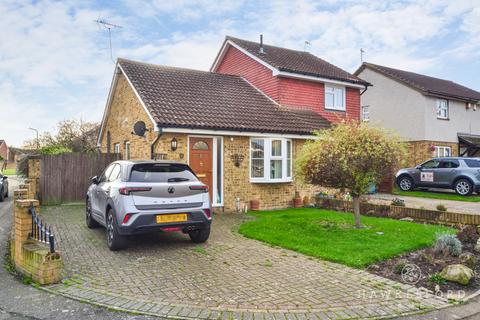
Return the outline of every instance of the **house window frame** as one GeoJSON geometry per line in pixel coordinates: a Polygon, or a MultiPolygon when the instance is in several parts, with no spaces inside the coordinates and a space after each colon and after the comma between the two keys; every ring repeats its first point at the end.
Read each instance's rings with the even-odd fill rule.
{"type": "Polygon", "coordinates": [[[251,137],[249,141],[249,175],[251,183],[282,183],[289,182],[293,181],[292,173],[293,163],[293,139],[282,138],[256,137],[251,137]],[[264,144],[264,153],[263,164],[264,166],[263,177],[252,177],[252,155],[253,151],[252,146],[252,140],[263,140],[264,144]],[[279,178],[271,178],[271,160],[282,160],[282,176],[279,178]],[[281,140],[281,156],[272,156],[272,142],[277,140],[281,140]],[[287,156],[287,140],[290,144],[290,152],[287,156]],[[290,165],[290,169],[287,171],[287,165],[290,165]]]}
{"type": "Polygon", "coordinates": [[[346,87],[344,86],[329,84],[325,84],[324,87],[324,102],[325,108],[326,110],[341,111],[346,111],[346,87]],[[336,89],[337,90],[342,90],[342,100],[343,104],[341,106],[337,106],[336,104],[337,98],[336,100],[337,93],[336,89]],[[327,95],[328,95],[332,94],[332,92],[326,92],[331,89],[333,90],[333,105],[334,106],[327,106],[327,95]]]}
{"type": "Polygon", "coordinates": [[[435,151],[436,157],[452,157],[452,148],[447,146],[435,146],[435,151]],[[446,151],[448,151],[447,154],[446,156],[446,151]]]}
{"type": "Polygon", "coordinates": [[[116,143],[114,144],[114,148],[113,150],[115,154],[119,154],[120,152],[120,143],[116,143]]]}
{"type": "Polygon", "coordinates": [[[365,105],[361,107],[361,111],[362,119],[363,122],[369,122],[370,120],[370,105],[365,105]]]}
{"type": "Polygon", "coordinates": [[[130,151],[131,144],[130,141],[125,141],[125,148],[124,152],[125,160],[130,160],[131,152],[130,153],[131,149],[130,151]]]}
{"type": "Polygon", "coordinates": [[[446,99],[437,99],[436,102],[436,107],[437,119],[446,120],[450,119],[449,118],[449,101],[446,99]],[[445,102],[444,103],[444,104],[441,103],[445,102]]]}

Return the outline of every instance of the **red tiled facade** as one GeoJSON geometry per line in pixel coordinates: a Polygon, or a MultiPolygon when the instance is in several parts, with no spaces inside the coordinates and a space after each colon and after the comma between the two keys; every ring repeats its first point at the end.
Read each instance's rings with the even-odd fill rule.
{"type": "Polygon", "coordinates": [[[238,75],[243,77],[253,85],[278,103],[292,108],[305,109],[309,109],[316,112],[326,119],[333,123],[337,123],[345,119],[352,120],[360,120],[360,90],[356,88],[346,88],[346,111],[332,111],[325,109],[325,92],[323,83],[305,80],[274,76],[271,70],[248,56],[236,48],[230,46],[215,70],[219,73],[238,75]]]}

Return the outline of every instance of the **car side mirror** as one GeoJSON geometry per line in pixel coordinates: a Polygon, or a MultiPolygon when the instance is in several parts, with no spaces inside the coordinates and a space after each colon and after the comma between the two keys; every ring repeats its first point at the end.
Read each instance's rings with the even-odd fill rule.
{"type": "Polygon", "coordinates": [[[93,178],[91,179],[93,184],[98,184],[99,182],[98,177],[97,176],[93,176],[95,177],[91,177],[93,178]]]}
{"type": "Polygon", "coordinates": [[[3,176],[2,178],[3,180],[7,180],[9,178],[7,176],[3,176]]]}

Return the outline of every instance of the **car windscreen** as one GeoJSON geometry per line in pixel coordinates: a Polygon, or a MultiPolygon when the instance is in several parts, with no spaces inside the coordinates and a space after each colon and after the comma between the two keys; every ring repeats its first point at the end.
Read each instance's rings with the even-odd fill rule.
{"type": "Polygon", "coordinates": [[[188,165],[182,164],[158,163],[145,163],[143,164],[137,164],[133,165],[130,175],[129,182],[174,182],[193,181],[197,181],[196,177],[191,170],[188,165]]]}

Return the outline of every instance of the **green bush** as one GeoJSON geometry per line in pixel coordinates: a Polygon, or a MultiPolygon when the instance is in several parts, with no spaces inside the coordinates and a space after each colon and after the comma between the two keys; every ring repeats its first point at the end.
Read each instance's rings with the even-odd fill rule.
{"type": "Polygon", "coordinates": [[[441,253],[446,256],[448,255],[453,256],[459,256],[462,251],[462,244],[454,234],[441,233],[436,235],[436,241],[434,247],[434,251],[436,254],[441,253]]]}
{"type": "Polygon", "coordinates": [[[67,153],[71,153],[72,151],[71,149],[63,146],[48,146],[50,147],[45,147],[41,149],[40,148],[40,153],[44,155],[55,155],[67,153]]]}
{"type": "Polygon", "coordinates": [[[429,277],[428,281],[439,285],[443,285],[447,283],[447,280],[442,277],[439,273],[435,273],[429,277]]]}

